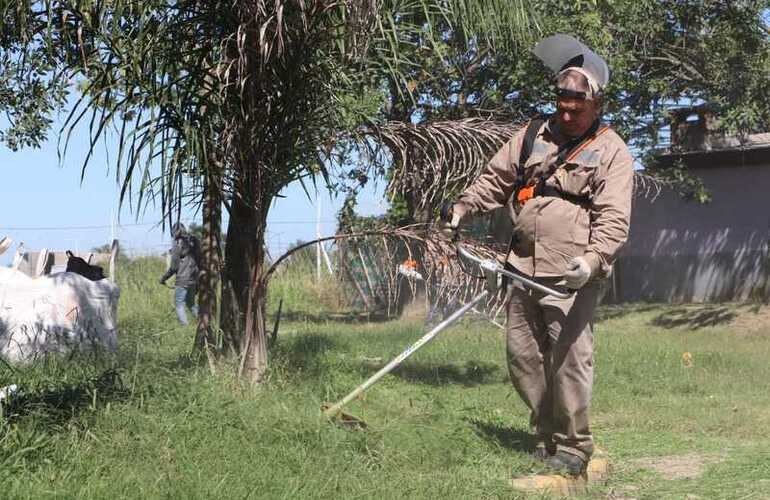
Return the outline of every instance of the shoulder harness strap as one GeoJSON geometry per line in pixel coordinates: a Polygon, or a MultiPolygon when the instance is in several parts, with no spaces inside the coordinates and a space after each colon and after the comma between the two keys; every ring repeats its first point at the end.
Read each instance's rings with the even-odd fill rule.
{"type": "MultiPolygon", "coordinates": [[[[540,129],[550,116],[546,115],[541,115],[530,120],[525,131],[520,153],[518,164],[519,172],[521,173],[532,152],[534,144],[537,138],[538,133],[540,129]]],[[[522,175],[518,175],[514,185],[512,196],[514,200],[519,190],[525,186],[527,181],[522,175]]]]}
{"type": "MultiPolygon", "coordinates": [[[[600,121],[596,120],[589,129],[581,136],[566,142],[559,148],[556,160],[549,166],[548,170],[541,172],[539,176],[525,180],[521,178],[517,183],[517,191],[516,198],[521,205],[533,197],[545,194],[545,181],[553,175],[558,168],[575,156],[600,135],[607,131],[609,127],[601,125],[600,121]]],[[[556,195],[575,203],[584,203],[588,200],[583,197],[576,197],[550,189],[549,195],[556,195]]],[[[532,134],[532,142],[528,144],[527,158],[528,158],[539,127],[532,134]]],[[[525,143],[528,138],[527,134],[531,133],[528,128],[525,135],[525,143]]],[[[524,144],[521,151],[524,152],[524,144]]]]}

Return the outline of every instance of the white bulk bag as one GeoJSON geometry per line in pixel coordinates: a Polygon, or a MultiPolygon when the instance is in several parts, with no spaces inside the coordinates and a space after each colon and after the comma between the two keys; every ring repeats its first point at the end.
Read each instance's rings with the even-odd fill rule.
{"type": "Polygon", "coordinates": [[[92,281],[76,273],[66,272],[31,278],[19,271],[8,268],[0,268],[0,355],[8,361],[22,362],[31,361],[47,353],[67,353],[77,350],[97,350],[111,352],[117,351],[117,307],[120,294],[120,288],[108,279],[92,281]]]}

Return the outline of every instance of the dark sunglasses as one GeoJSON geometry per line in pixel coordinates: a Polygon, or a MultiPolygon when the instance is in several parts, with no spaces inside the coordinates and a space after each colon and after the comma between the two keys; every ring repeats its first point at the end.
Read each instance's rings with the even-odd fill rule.
{"type": "Polygon", "coordinates": [[[557,97],[562,98],[585,100],[587,99],[587,94],[584,92],[576,91],[557,87],[555,90],[557,97]]]}

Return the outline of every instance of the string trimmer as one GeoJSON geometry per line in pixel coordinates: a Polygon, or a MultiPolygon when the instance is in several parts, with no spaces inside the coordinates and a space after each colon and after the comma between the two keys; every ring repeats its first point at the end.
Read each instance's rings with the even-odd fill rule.
{"type": "Polygon", "coordinates": [[[504,276],[530,289],[564,299],[571,297],[571,293],[550,288],[517,273],[507,270],[496,261],[482,259],[470,252],[455,238],[455,244],[458,255],[478,266],[483,273],[487,284],[486,288],[440,323],[356,388],[335,404],[326,404],[322,406],[323,415],[327,418],[344,424],[362,427],[367,425],[360,419],[342,411],[343,407],[356,398],[394,369],[415,352],[433,339],[441,332],[453,324],[476,305],[495,293],[498,287],[498,276],[504,276]]]}

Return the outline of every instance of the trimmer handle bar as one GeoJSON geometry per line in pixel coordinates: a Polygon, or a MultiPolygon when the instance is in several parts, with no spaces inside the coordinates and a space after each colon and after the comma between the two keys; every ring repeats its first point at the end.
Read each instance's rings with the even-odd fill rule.
{"type": "Polygon", "coordinates": [[[477,264],[485,273],[493,273],[505,276],[520,283],[526,287],[561,299],[569,299],[575,293],[572,291],[558,290],[546,286],[518,273],[507,270],[496,261],[488,259],[482,259],[468,251],[463,244],[458,241],[455,245],[459,255],[477,264]]]}

